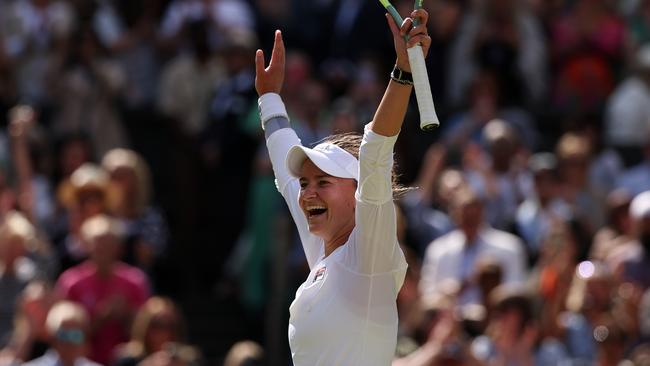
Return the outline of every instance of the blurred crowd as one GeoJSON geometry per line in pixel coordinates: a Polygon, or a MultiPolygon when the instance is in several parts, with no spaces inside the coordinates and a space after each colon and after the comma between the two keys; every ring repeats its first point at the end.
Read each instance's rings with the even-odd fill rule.
{"type": "MultiPolygon", "coordinates": [[[[282,29],[288,50],[283,97],[294,127],[306,146],[334,133],[361,131],[376,109],[394,61],[392,41],[381,6],[373,0],[0,0],[0,364],[61,365],[240,365],[288,365],[286,334],[289,301],[308,271],[291,219],[275,188],[259,122],[254,81],[254,52],[259,47],[270,53],[274,29],[282,29]],[[221,338],[208,340],[221,354],[191,344],[197,328],[209,319],[193,319],[183,306],[199,299],[237,309],[239,330],[226,325],[221,338]]],[[[398,298],[400,329],[394,365],[650,365],[650,0],[426,0],[432,44],[426,64],[441,127],[431,134],[420,131],[414,99],[395,150],[402,184],[415,188],[396,201],[400,239],[410,270],[398,298]]],[[[216,308],[217,321],[232,324],[231,310],[216,308]]],[[[394,4],[404,16],[413,8],[413,1],[395,0],[394,4]]]]}

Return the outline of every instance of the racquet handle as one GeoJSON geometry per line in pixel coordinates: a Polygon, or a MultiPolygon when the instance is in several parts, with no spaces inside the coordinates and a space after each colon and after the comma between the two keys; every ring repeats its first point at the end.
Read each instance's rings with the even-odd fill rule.
{"type": "Polygon", "coordinates": [[[427,71],[422,48],[419,44],[407,49],[409,60],[416,96],[420,117],[420,128],[426,131],[431,130],[439,126],[440,123],[436,114],[427,71]]]}

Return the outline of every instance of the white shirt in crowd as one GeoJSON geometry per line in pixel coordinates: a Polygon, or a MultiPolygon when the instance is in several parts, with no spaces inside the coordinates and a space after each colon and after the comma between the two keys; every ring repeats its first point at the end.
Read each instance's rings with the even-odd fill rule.
{"type": "Polygon", "coordinates": [[[522,283],[525,278],[525,253],[521,240],[509,233],[488,227],[484,227],[471,245],[466,245],[466,236],[461,230],[455,230],[433,241],[426,250],[421,272],[421,277],[419,286],[422,296],[427,297],[435,294],[443,288],[445,283],[454,280],[458,285],[469,284],[469,287],[463,290],[459,299],[461,305],[481,303],[481,295],[477,286],[468,282],[474,274],[478,260],[490,259],[499,264],[502,270],[502,283],[507,284],[522,283]]]}
{"type": "Polygon", "coordinates": [[[289,338],[294,366],[334,366],[338,365],[373,366],[390,365],[396,346],[398,321],[396,305],[396,298],[405,276],[407,264],[397,241],[395,207],[392,199],[391,172],[393,161],[393,147],[397,137],[384,137],[366,129],[360,152],[359,182],[356,193],[355,226],[347,242],[325,258],[323,240],[309,232],[307,221],[298,203],[300,189],[298,180],[290,175],[284,163],[289,148],[301,142],[293,129],[284,128],[272,133],[266,141],[273,165],[278,189],[287,202],[297,227],[310,268],[309,276],[296,292],[296,297],[290,307],[289,338]]]}
{"type": "Polygon", "coordinates": [[[641,147],[648,143],[648,139],[650,135],[650,89],[643,81],[636,77],[630,77],[623,81],[616,89],[609,98],[606,109],[605,127],[604,132],[607,143],[617,146],[632,146],[641,147]]]}

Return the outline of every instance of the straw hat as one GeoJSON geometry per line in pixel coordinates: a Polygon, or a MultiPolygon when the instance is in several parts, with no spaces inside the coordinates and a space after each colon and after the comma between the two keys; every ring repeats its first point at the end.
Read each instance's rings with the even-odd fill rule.
{"type": "Polygon", "coordinates": [[[78,204],[79,195],[84,192],[98,192],[103,194],[105,202],[108,204],[111,197],[109,190],[109,177],[105,170],[95,164],[89,163],[85,163],[76,169],[68,179],[61,183],[58,192],[58,196],[59,200],[65,207],[69,208],[78,204]]]}

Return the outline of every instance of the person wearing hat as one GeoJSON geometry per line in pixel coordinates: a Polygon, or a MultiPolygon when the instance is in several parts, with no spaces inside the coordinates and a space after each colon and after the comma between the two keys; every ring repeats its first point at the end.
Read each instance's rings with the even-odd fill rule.
{"type": "Polygon", "coordinates": [[[331,136],[313,148],[302,146],[297,134],[290,127],[285,107],[279,94],[283,85],[285,52],[281,32],[277,30],[270,64],[266,69],[262,50],[256,52],[256,89],[258,93],[261,120],[279,191],[285,198],[297,227],[310,270],[308,277],[298,290],[289,310],[289,340],[293,362],[296,366],[311,365],[389,365],[395,352],[398,323],[396,298],[404,279],[407,265],[397,240],[396,213],[393,201],[393,148],[402,125],[412,90],[411,82],[405,78],[410,69],[403,35],[410,34],[409,46],[421,42],[426,55],[431,42],[426,30],[427,13],[423,9],[410,14],[421,19],[421,25],[412,28],[412,18],[407,18],[400,28],[389,18],[397,55],[396,68],[372,122],[366,125],[363,137],[349,134],[331,136]]]}
{"type": "Polygon", "coordinates": [[[87,258],[88,254],[86,243],[81,239],[80,230],[81,226],[87,219],[99,214],[107,213],[108,209],[112,206],[111,202],[115,200],[115,194],[111,193],[108,173],[101,167],[92,163],[84,163],[73,172],[68,180],[61,183],[58,192],[58,198],[61,204],[65,209],[65,216],[52,235],[54,244],[62,271],[80,263],[87,258]]]}

